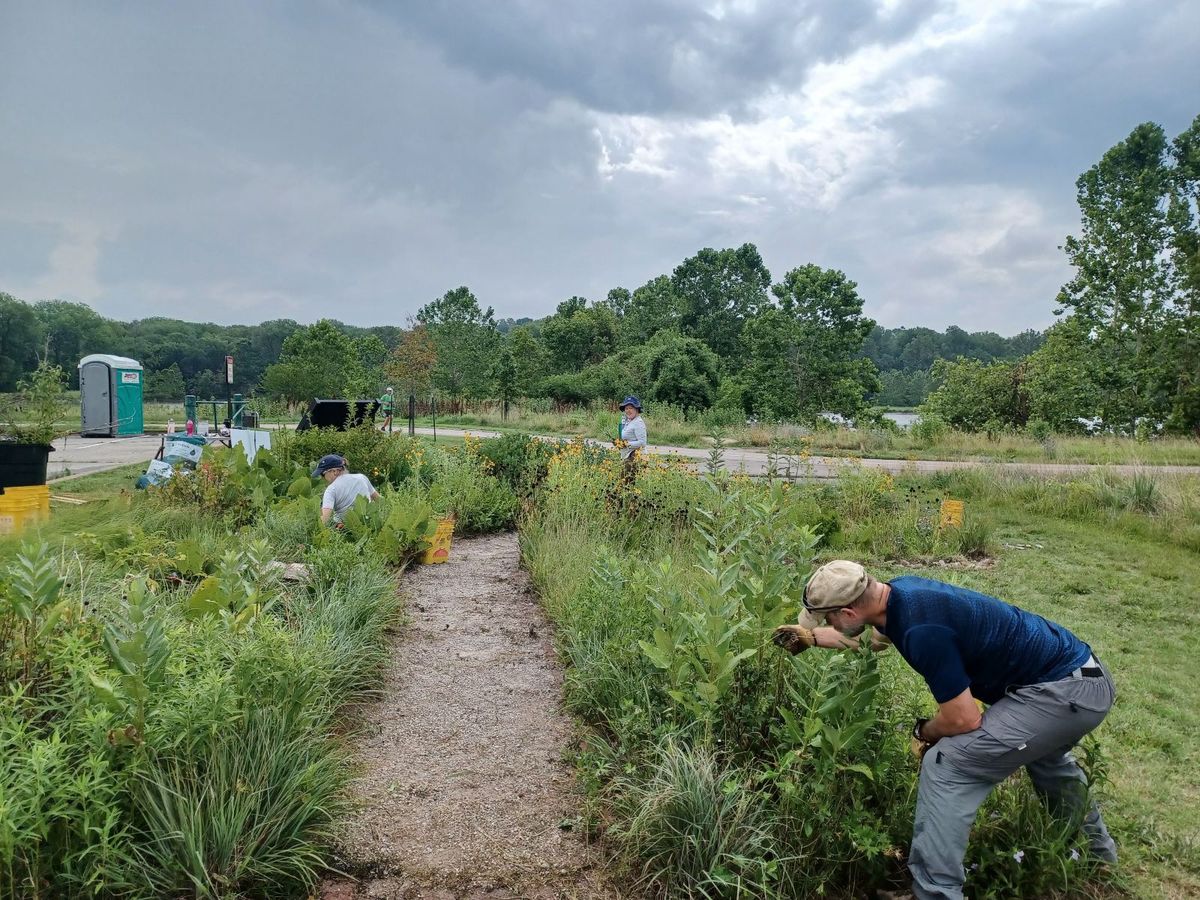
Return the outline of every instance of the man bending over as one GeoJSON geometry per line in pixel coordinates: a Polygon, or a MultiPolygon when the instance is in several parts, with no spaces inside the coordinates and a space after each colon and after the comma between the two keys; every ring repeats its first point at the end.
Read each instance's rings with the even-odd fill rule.
{"type": "Polygon", "coordinates": [[[321,458],[312,473],[313,477],[322,476],[327,485],[322,499],[321,519],[322,523],[328,523],[332,519],[335,523],[340,522],[343,515],[353,504],[358,497],[365,497],[370,501],[377,500],[380,496],[366,476],[361,474],[352,474],[347,471],[345,459],[335,454],[329,454],[321,458]]]}

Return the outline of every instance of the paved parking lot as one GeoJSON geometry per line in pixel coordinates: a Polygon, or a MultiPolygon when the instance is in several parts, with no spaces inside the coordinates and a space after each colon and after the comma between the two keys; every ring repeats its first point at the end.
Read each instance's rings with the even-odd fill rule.
{"type": "Polygon", "coordinates": [[[136,462],[148,462],[155,456],[162,444],[163,435],[145,435],[117,438],[85,438],[74,434],[54,442],[54,451],[50,454],[47,478],[51,480],[103,471],[136,462]]]}

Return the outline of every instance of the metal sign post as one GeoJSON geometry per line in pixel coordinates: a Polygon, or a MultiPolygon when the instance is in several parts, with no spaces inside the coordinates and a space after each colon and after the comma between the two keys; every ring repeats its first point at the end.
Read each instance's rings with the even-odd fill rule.
{"type": "Polygon", "coordinates": [[[228,354],[225,358],[225,375],[227,399],[227,418],[232,428],[233,421],[233,402],[232,397],[233,369],[234,357],[228,354]]]}

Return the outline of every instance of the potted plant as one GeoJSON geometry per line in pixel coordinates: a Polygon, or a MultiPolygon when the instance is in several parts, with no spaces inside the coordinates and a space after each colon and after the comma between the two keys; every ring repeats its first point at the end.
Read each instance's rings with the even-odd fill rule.
{"type": "Polygon", "coordinates": [[[42,362],[29,378],[18,385],[18,394],[8,401],[0,419],[0,488],[46,484],[48,454],[53,450],[52,441],[68,432],[57,425],[64,412],[61,396],[67,382],[61,367],[42,362]]]}

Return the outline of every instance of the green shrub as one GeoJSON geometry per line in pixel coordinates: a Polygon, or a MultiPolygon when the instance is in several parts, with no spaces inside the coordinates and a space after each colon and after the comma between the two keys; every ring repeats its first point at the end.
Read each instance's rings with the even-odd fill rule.
{"type": "Polygon", "coordinates": [[[1042,419],[1031,419],[1026,425],[1026,432],[1035,440],[1043,444],[1052,437],[1053,431],[1052,426],[1046,421],[1042,419]]]}
{"type": "Polygon", "coordinates": [[[557,444],[540,440],[527,434],[511,433],[497,438],[485,440],[479,445],[479,455],[491,464],[491,473],[519,496],[528,497],[544,481],[548,474],[549,462],[558,448],[557,444]]]}
{"type": "Polygon", "coordinates": [[[938,414],[931,411],[922,410],[920,417],[910,428],[910,432],[915,440],[926,446],[932,446],[948,434],[950,430],[949,424],[938,414]]]}
{"type": "Polygon", "coordinates": [[[271,454],[287,467],[299,466],[306,475],[323,455],[337,454],[346,459],[350,471],[364,474],[377,486],[388,484],[399,486],[419,471],[423,451],[421,442],[404,436],[382,432],[368,424],[343,431],[331,428],[315,428],[300,432],[277,432],[273,442],[271,454]]]}
{"type": "Polygon", "coordinates": [[[449,455],[436,471],[428,495],[429,502],[438,513],[453,515],[456,521],[456,530],[464,534],[483,534],[510,529],[515,525],[520,503],[512,489],[498,479],[484,472],[478,462],[466,453],[449,455]]]}

